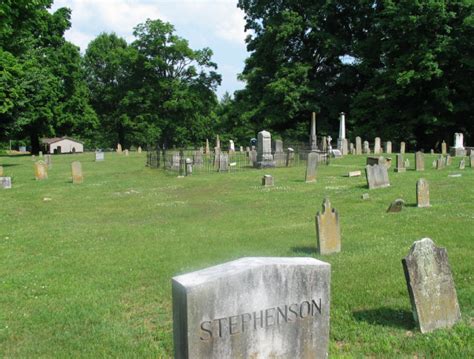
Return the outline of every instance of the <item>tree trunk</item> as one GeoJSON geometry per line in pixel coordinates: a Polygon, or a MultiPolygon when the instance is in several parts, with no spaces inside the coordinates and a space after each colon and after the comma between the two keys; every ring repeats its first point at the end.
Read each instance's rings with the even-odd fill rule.
{"type": "Polygon", "coordinates": [[[38,154],[41,149],[40,144],[39,137],[37,133],[33,131],[31,132],[30,133],[30,134],[31,154],[38,154]]]}

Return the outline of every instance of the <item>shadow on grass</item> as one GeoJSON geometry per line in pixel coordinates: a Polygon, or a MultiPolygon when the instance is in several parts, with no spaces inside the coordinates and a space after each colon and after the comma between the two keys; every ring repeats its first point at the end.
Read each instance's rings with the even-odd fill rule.
{"type": "Polygon", "coordinates": [[[415,328],[415,322],[412,313],[408,311],[404,310],[397,310],[392,308],[384,307],[374,309],[353,311],[353,317],[358,321],[364,321],[370,324],[374,324],[379,325],[405,329],[409,330],[415,328]]]}
{"type": "Polygon", "coordinates": [[[0,166],[5,167],[19,166],[19,164],[0,164],[0,166]]]}
{"type": "Polygon", "coordinates": [[[316,253],[316,249],[315,247],[305,246],[298,246],[296,247],[292,247],[291,250],[296,253],[314,254],[316,253]]]}
{"type": "Polygon", "coordinates": [[[403,206],[408,207],[417,207],[417,204],[415,203],[405,203],[405,205],[403,206]]]}

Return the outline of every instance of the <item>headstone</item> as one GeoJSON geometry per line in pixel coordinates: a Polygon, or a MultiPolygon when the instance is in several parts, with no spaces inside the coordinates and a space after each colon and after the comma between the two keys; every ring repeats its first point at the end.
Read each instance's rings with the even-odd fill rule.
{"type": "Polygon", "coordinates": [[[222,152],[219,157],[219,172],[228,172],[229,170],[229,155],[226,153],[224,153],[222,152]]]}
{"type": "Polygon", "coordinates": [[[327,152],[328,150],[328,143],[327,138],[328,137],[324,136],[322,138],[322,150],[323,152],[327,152]]]}
{"type": "Polygon", "coordinates": [[[363,144],[363,153],[366,154],[370,154],[370,146],[368,141],[364,141],[363,144]]]}
{"type": "Polygon", "coordinates": [[[441,154],[436,161],[436,169],[439,170],[444,168],[445,166],[446,161],[445,160],[442,156],[441,154]]]}
{"type": "Polygon", "coordinates": [[[341,148],[338,148],[338,149],[341,153],[344,156],[348,154],[349,153],[348,146],[348,140],[346,139],[340,139],[339,145],[340,143],[341,148]]]}
{"type": "Polygon", "coordinates": [[[122,147],[120,143],[118,143],[117,146],[116,152],[121,154],[122,152],[122,147]]]}
{"type": "Polygon", "coordinates": [[[333,149],[330,151],[330,155],[335,158],[341,158],[342,156],[342,152],[338,149],[333,149]]]}
{"type": "Polygon", "coordinates": [[[362,146],[361,137],[357,136],[356,139],[356,146],[355,144],[356,155],[361,155],[362,153],[362,146]]]}
{"type": "Polygon", "coordinates": [[[387,141],[385,144],[385,153],[390,154],[392,153],[392,145],[391,141],[387,141]]]}
{"type": "Polygon", "coordinates": [[[293,148],[288,148],[287,151],[286,163],[286,167],[291,167],[293,165],[295,156],[293,148]]]}
{"type": "Polygon", "coordinates": [[[348,177],[360,177],[361,175],[361,171],[352,171],[348,173],[348,177]]]}
{"type": "Polygon", "coordinates": [[[364,200],[368,200],[370,198],[369,193],[365,193],[363,194],[362,194],[361,198],[364,200]]]}
{"type": "Polygon", "coordinates": [[[95,159],[96,163],[98,161],[104,161],[104,152],[100,151],[96,151],[95,154],[95,159]]]}
{"type": "Polygon", "coordinates": [[[129,156],[129,150],[127,149],[126,148],[124,152],[125,156],[129,156]]]}
{"type": "Polygon", "coordinates": [[[271,150],[271,134],[267,131],[259,131],[258,136],[257,168],[264,168],[275,167],[273,156],[271,150]]]}
{"type": "Polygon", "coordinates": [[[349,153],[351,154],[355,154],[355,148],[353,143],[351,141],[349,144],[349,153]]]}
{"type": "Polygon", "coordinates": [[[243,146],[240,146],[239,150],[242,154],[244,151],[244,150],[243,146]]]}
{"type": "Polygon", "coordinates": [[[273,178],[272,176],[267,174],[262,177],[262,186],[267,187],[273,186],[274,184],[273,178]]]}
{"type": "Polygon", "coordinates": [[[4,170],[3,166],[0,166],[0,177],[4,176],[4,170]]]}
{"type": "Polygon", "coordinates": [[[142,153],[142,149],[140,145],[137,150],[138,154],[141,154],[142,153]]]}
{"type": "Polygon", "coordinates": [[[374,154],[381,154],[382,152],[381,144],[381,140],[380,137],[376,137],[374,143],[374,154]]]}
{"type": "Polygon", "coordinates": [[[48,178],[48,172],[46,163],[40,160],[40,161],[35,162],[35,166],[34,164],[35,170],[35,176],[36,180],[43,180],[48,178]]]}
{"type": "Polygon", "coordinates": [[[172,157],[171,170],[175,171],[179,171],[180,167],[180,160],[181,158],[179,152],[172,152],[172,157]]]}
{"type": "Polygon", "coordinates": [[[395,167],[395,172],[406,172],[406,170],[405,163],[403,159],[403,155],[401,154],[397,154],[396,159],[397,157],[396,169],[395,167]]]}
{"type": "Polygon", "coordinates": [[[209,154],[210,152],[209,140],[206,138],[205,153],[205,154],[209,154]]]}
{"type": "Polygon", "coordinates": [[[424,162],[424,154],[421,152],[419,151],[415,153],[415,170],[418,171],[424,171],[425,167],[424,162]]]}
{"type": "Polygon", "coordinates": [[[409,253],[402,261],[414,318],[422,333],[427,333],[439,328],[449,328],[462,319],[461,315],[454,283],[449,263],[446,249],[437,247],[429,237],[415,242],[411,248],[409,253]]]}
{"type": "Polygon", "coordinates": [[[310,147],[312,151],[316,151],[318,148],[317,144],[316,125],[316,114],[314,111],[312,114],[311,124],[310,139],[310,147]]]}
{"type": "Polygon", "coordinates": [[[405,154],[406,146],[405,142],[402,141],[400,144],[400,154],[405,154]]]}
{"type": "Polygon", "coordinates": [[[376,164],[381,165],[385,165],[385,160],[383,156],[376,157],[372,156],[368,156],[366,160],[366,165],[374,165],[376,164]]]}
{"type": "Polygon", "coordinates": [[[229,140],[229,152],[235,152],[235,145],[233,140],[229,140]]]}
{"type": "Polygon", "coordinates": [[[75,161],[71,163],[72,175],[72,180],[73,184],[79,184],[83,183],[83,177],[82,166],[80,162],[76,161],[75,161]]]}
{"type": "Polygon", "coordinates": [[[174,349],[175,359],[272,358],[328,358],[330,299],[330,264],[311,258],[293,258],[251,257],[237,260],[172,278],[173,323],[174,349]]]}
{"type": "Polygon", "coordinates": [[[447,145],[445,141],[443,139],[442,146],[442,154],[444,157],[447,153],[447,145]]]}
{"type": "Polygon", "coordinates": [[[385,166],[388,168],[386,169],[390,169],[392,164],[392,159],[391,157],[387,157],[383,160],[385,160],[385,166]]]}
{"type": "Polygon", "coordinates": [[[405,165],[405,169],[409,168],[410,166],[410,162],[408,158],[406,160],[405,158],[404,165],[405,165]]]}
{"type": "Polygon", "coordinates": [[[185,176],[189,176],[192,175],[193,169],[193,160],[189,159],[191,158],[186,158],[185,163],[186,163],[185,172],[185,176]]]}
{"type": "Polygon", "coordinates": [[[396,213],[401,211],[402,210],[405,203],[402,199],[397,199],[392,202],[387,210],[388,213],[396,213]]]}
{"type": "Polygon", "coordinates": [[[306,183],[316,182],[316,175],[318,160],[318,154],[315,152],[310,152],[308,155],[307,162],[305,179],[306,183]]]}
{"type": "Polygon", "coordinates": [[[474,168],[474,154],[471,154],[469,158],[470,160],[470,167],[473,168],[474,168]]]}
{"type": "Polygon", "coordinates": [[[286,165],[286,157],[287,157],[283,151],[283,141],[281,140],[275,140],[274,144],[275,146],[274,158],[275,164],[278,167],[282,167],[286,165]]]}
{"type": "Polygon", "coordinates": [[[2,187],[4,189],[11,189],[12,187],[11,177],[6,177],[0,176],[0,187],[2,187]]]}
{"type": "Polygon", "coordinates": [[[44,157],[44,160],[46,164],[48,167],[48,169],[52,169],[52,158],[50,154],[46,154],[44,157]]]}
{"type": "Polygon", "coordinates": [[[347,155],[348,152],[347,141],[348,140],[344,141],[346,139],[345,124],[345,113],[341,111],[339,120],[340,122],[339,133],[337,145],[337,149],[341,151],[342,155],[347,155]]]}
{"type": "Polygon", "coordinates": [[[250,153],[250,161],[253,167],[257,167],[257,151],[255,150],[251,150],[250,153]]]}
{"type": "Polygon", "coordinates": [[[434,149],[431,149],[430,153],[432,154],[430,155],[434,155],[435,153],[434,149]]]}
{"type": "Polygon", "coordinates": [[[465,168],[465,161],[466,160],[462,159],[459,164],[459,168],[460,170],[464,170],[465,168]]]}
{"type": "Polygon", "coordinates": [[[447,153],[445,160],[445,162],[446,166],[450,166],[452,163],[452,158],[449,153],[448,155],[447,153]]]}
{"type": "Polygon", "coordinates": [[[39,151],[39,157],[42,158],[43,156],[43,152],[41,151],[39,151]]]}
{"type": "Polygon", "coordinates": [[[327,197],[322,204],[322,212],[318,212],[316,216],[316,221],[317,243],[318,253],[323,255],[341,252],[341,239],[339,219],[338,213],[335,209],[331,207],[331,203],[327,197]]]}
{"type": "Polygon", "coordinates": [[[430,207],[430,199],[429,186],[428,182],[424,179],[419,179],[416,184],[416,185],[417,207],[422,208],[426,207],[430,207]]]}
{"type": "Polygon", "coordinates": [[[461,133],[455,133],[455,142],[454,146],[450,148],[450,154],[455,157],[462,157],[466,156],[466,150],[464,146],[463,134],[461,133]]]}
{"type": "Polygon", "coordinates": [[[387,167],[383,165],[372,165],[374,166],[366,165],[366,177],[369,189],[385,188],[390,186],[387,167]]]}

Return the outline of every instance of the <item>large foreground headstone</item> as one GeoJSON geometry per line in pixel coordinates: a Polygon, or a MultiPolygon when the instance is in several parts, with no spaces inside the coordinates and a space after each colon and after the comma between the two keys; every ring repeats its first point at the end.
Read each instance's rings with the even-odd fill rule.
{"type": "Polygon", "coordinates": [[[369,189],[372,189],[388,187],[390,186],[387,167],[384,165],[376,165],[378,164],[372,166],[368,165],[366,167],[366,177],[369,189]]]}
{"type": "Polygon", "coordinates": [[[428,182],[424,179],[419,179],[416,184],[417,207],[421,208],[426,207],[430,207],[430,199],[429,186],[428,182]]]}
{"type": "Polygon", "coordinates": [[[439,328],[446,328],[452,326],[461,319],[461,315],[456,292],[448,260],[446,248],[437,248],[430,238],[425,238],[415,242],[411,248],[409,253],[402,261],[413,313],[415,320],[418,324],[422,333],[427,333],[439,328]]]}
{"type": "Polygon", "coordinates": [[[252,257],[241,259],[195,272],[174,277],[172,281],[173,309],[173,323],[175,358],[217,359],[228,358],[327,358],[328,352],[330,296],[330,264],[311,258],[258,258],[252,257]]]}
{"type": "Polygon", "coordinates": [[[314,152],[310,152],[308,155],[307,161],[306,172],[305,181],[308,183],[315,182],[316,180],[316,173],[318,161],[318,154],[314,152]]]}
{"type": "Polygon", "coordinates": [[[341,237],[338,212],[331,206],[330,200],[326,198],[323,203],[323,208],[322,213],[318,212],[316,216],[317,249],[319,253],[323,255],[340,252],[341,248],[341,237]]]}

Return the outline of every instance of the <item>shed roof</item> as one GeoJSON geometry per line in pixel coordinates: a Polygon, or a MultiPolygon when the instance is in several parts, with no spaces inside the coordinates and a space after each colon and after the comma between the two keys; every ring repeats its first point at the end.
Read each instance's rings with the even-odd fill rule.
{"type": "Polygon", "coordinates": [[[41,139],[41,142],[44,144],[50,145],[56,142],[58,142],[62,140],[68,140],[82,144],[84,143],[82,142],[66,136],[62,136],[64,137],[45,138],[41,139]]]}

